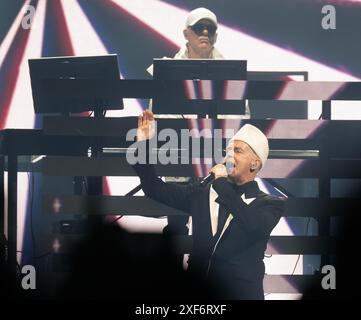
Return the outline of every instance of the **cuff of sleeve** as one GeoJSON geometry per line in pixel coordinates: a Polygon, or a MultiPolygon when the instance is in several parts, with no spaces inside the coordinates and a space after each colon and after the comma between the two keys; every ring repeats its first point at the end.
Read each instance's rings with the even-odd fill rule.
{"type": "Polygon", "coordinates": [[[233,192],[234,194],[234,191],[227,179],[226,177],[222,177],[215,180],[212,185],[214,189],[219,195],[223,195],[229,193],[229,192],[233,192]]]}
{"type": "Polygon", "coordinates": [[[218,203],[223,205],[234,212],[235,212],[246,206],[245,204],[237,194],[235,190],[233,188],[231,184],[227,179],[228,178],[219,178],[214,181],[213,186],[214,190],[218,193],[219,197],[215,200],[218,203]]]}
{"type": "Polygon", "coordinates": [[[225,177],[224,177],[216,179],[213,183],[213,186],[214,190],[218,193],[219,197],[217,202],[228,203],[231,201],[233,202],[236,198],[236,193],[231,184],[225,177]]]}

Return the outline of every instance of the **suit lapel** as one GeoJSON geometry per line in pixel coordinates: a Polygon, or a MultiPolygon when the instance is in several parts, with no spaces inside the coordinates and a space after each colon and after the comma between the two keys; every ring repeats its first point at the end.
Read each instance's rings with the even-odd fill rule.
{"type": "MultiPolygon", "coordinates": [[[[210,187],[209,196],[209,206],[210,210],[209,211],[211,223],[212,233],[213,237],[216,234],[218,225],[218,221],[219,205],[215,200],[218,196],[218,193],[214,190],[212,186],[210,187]]],[[[229,214],[229,215],[225,223],[220,236],[221,238],[225,231],[228,227],[230,222],[233,218],[232,214],[229,214]]]]}
{"type": "MultiPolygon", "coordinates": [[[[216,201],[218,194],[213,188],[211,184],[209,191],[209,212],[211,224],[211,231],[213,236],[217,233],[218,222],[219,205],[216,201]]],[[[253,181],[246,189],[244,193],[241,195],[241,199],[248,205],[249,205],[255,201],[258,194],[260,190],[256,181],[253,181]]],[[[230,213],[225,223],[219,238],[217,244],[222,236],[229,226],[230,223],[234,216],[230,213]]]]}

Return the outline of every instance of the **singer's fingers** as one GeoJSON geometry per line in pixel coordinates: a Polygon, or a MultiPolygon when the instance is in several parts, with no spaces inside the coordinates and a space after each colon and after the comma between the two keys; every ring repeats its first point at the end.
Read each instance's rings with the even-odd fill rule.
{"type": "Polygon", "coordinates": [[[152,111],[148,110],[149,118],[150,121],[153,121],[154,119],[154,115],[152,111]]]}
{"type": "Polygon", "coordinates": [[[142,114],[142,125],[144,125],[146,121],[146,111],[143,111],[142,114]]]}
{"type": "Polygon", "coordinates": [[[226,168],[224,164],[217,164],[212,168],[210,172],[214,174],[215,178],[216,179],[222,177],[227,177],[227,172],[226,168]]]}
{"type": "Polygon", "coordinates": [[[214,166],[210,171],[210,173],[215,173],[217,170],[222,169],[220,168],[225,165],[222,164],[218,164],[214,166]]]}
{"type": "Polygon", "coordinates": [[[145,118],[147,122],[154,120],[154,117],[152,112],[148,109],[146,110],[145,111],[145,118]]]}
{"type": "Polygon", "coordinates": [[[222,164],[217,164],[212,168],[223,168],[224,167],[224,163],[220,163],[222,164]]]}
{"type": "Polygon", "coordinates": [[[216,167],[215,166],[208,172],[211,173],[215,173],[216,167]]]}
{"type": "Polygon", "coordinates": [[[140,116],[141,118],[141,123],[140,123],[142,127],[144,124],[145,119],[144,115],[144,111],[143,111],[140,116]]]}

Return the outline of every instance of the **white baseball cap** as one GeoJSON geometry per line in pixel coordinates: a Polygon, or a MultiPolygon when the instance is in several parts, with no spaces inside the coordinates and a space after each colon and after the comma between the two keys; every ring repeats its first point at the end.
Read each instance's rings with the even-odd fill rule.
{"type": "Polygon", "coordinates": [[[247,143],[254,151],[260,159],[262,163],[262,167],[263,167],[268,157],[269,153],[269,147],[268,140],[264,133],[256,127],[250,124],[246,124],[240,128],[230,141],[231,142],[235,140],[241,140],[247,143]]]}
{"type": "Polygon", "coordinates": [[[201,7],[202,8],[198,8],[191,11],[188,16],[186,22],[186,28],[194,25],[199,21],[203,19],[207,19],[211,21],[216,27],[217,25],[217,18],[215,14],[211,11],[208,9],[201,7]]]}

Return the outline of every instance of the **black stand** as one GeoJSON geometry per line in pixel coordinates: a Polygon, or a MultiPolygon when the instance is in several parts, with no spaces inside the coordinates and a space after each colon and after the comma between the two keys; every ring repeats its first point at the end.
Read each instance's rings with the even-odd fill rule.
{"type": "MultiPolygon", "coordinates": [[[[87,182],[87,192],[89,196],[103,195],[103,176],[86,176],[87,182]]],[[[100,215],[92,214],[88,214],[88,219],[90,230],[96,229],[99,225],[103,223],[103,217],[100,215]]],[[[91,153],[91,158],[96,158],[101,157],[103,152],[102,147],[100,141],[96,141],[96,143],[90,147],[91,153]]],[[[104,117],[103,110],[99,105],[94,111],[94,118],[100,118],[104,117]]],[[[97,212],[97,208],[88,208],[95,213],[97,212]]]]}
{"type": "Polygon", "coordinates": [[[153,102],[153,109],[156,114],[182,114],[196,114],[200,117],[205,118],[208,114],[209,118],[216,119],[220,111],[224,114],[240,114],[240,110],[241,100],[233,101],[223,99],[223,91],[226,86],[226,80],[246,80],[247,76],[247,61],[243,60],[198,59],[153,59],[154,71],[154,79],[163,82],[162,94],[155,98],[153,102]],[[202,99],[203,94],[201,84],[205,79],[210,87],[211,100],[202,99]],[[192,79],[194,92],[188,86],[193,86],[188,81],[192,79]],[[178,85],[172,85],[172,82],[179,81],[178,85]]]}
{"type": "Polygon", "coordinates": [[[4,181],[5,163],[4,156],[0,156],[0,270],[3,270],[2,266],[5,266],[6,256],[6,244],[5,229],[5,225],[4,221],[5,217],[4,206],[5,205],[4,200],[4,181]]]}

